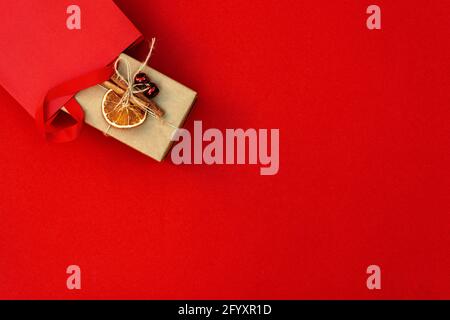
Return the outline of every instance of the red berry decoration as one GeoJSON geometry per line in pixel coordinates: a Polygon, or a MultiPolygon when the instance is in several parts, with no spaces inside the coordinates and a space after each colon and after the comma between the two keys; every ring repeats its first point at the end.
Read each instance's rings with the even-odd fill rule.
{"type": "Polygon", "coordinates": [[[151,82],[147,85],[149,89],[144,92],[145,96],[151,99],[155,97],[159,94],[160,91],[158,87],[153,83],[151,82]]]}
{"type": "Polygon", "coordinates": [[[147,74],[146,74],[142,72],[140,73],[138,73],[135,78],[135,83],[138,84],[149,84],[151,80],[150,79],[147,74]]]}

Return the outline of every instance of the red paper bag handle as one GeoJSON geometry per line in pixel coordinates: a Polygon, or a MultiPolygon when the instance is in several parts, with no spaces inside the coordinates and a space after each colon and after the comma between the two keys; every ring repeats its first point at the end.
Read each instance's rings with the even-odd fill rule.
{"type": "MultiPolygon", "coordinates": [[[[82,108],[73,96],[78,92],[109,80],[115,71],[113,64],[90,72],[84,75],[61,84],[49,91],[46,96],[43,103],[39,106],[35,116],[36,124],[38,129],[47,141],[57,143],[69,142],[75,140],[78,136],[84,124],[84,112],[82,108]],[[64,126],[56,126],[57,115],[63,107],[67,108],[66,109],[75,121],[75,124],[64,126]],[[49,107],[51,102],[59,98],[66,97],[72,95],[72,99],[64,106],[62,106],[54,113],[50,115],[49,107]]],[[[144,38],[141,34],[129,48],[135,47],[143,42],[144,38]]]]}
{"type": "Polygon", "coordinates": [[[62,143],[75,140],[78,136],[84,123],[84,111],[73,96],[69,102],[59,108],[57,113],[50,114],[49,110],[49,106],[51,102],[58,98],[75,95],[77,92],[104,82],[108,80],[114,74],[114,69],[111,65],[93,71],[89,73],[61,84],[49,91],[46,96],[42,105],[38,109],[36,113],[36,124],[38,129],[47,141],[57,143],[62,143]],[[55,126],[57,119],[56,114],[64,107],[76,122],[67,126],[55,126]]]}

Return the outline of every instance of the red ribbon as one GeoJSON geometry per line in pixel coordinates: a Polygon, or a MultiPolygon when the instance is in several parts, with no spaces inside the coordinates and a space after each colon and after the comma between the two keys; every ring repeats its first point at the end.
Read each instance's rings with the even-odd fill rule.
{"type": "Polygon", "coordinates": [[[47,94],[43,103],[38,109],[36,115],[36,124],[38,129],[47,141],[57,143],[62,143],[75,140],[79,135],[84,123],[84,111],[73,96],[78,92],[87,88],[91,87],[108,80],[114,74],[114,69],[111,65],[91,72],[82,76],[63,83],[52,89],[47,94]],[[59,113],[64,106],[75,122],[73,124],[62,126],[57,126],[56,120],[59,113]],[[67,96],[72,96],[68,103],[58,109],[56,113],[50,113],[49,109],[50,103],[56,99],[67,96]]]}
{"type": "MultiPolygon", "coordinates": [[[[49,91],[46,96],[43,103],[39,106],[35,117],[38,130],[48,142],[59,143],[69,142],[75,140],[79,135],[84,124],[84,112],[82,108],[73,96],[78,92],[109,80],[115,72],[114,65],[109,66],[98,69],[84,75],[61,84],[49,91]],[[56,124],[59,113],[63,107],[67,110],[75,122],[72,124],[63,126],[56,124]],[[73,97],[63,106],[60,106],[54,114],[49,111],[51,102],[59,98],[67,97],[68,95],[73,97]]],[[[144,38],[141,34],[129,48],[133,48],[143,42],[144,38]]]]}

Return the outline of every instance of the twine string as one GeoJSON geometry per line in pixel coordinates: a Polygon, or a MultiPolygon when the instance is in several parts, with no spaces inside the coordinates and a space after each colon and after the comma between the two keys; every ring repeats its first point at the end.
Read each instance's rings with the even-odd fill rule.
{"type": "MultiPolygon", "coordinates": [[[[140,66],[134,74],[132,74],[130,65],[129,61],[121,57],[116,60],[114,66],[115,72],[117,76],[121,80],[126,84],[127,88],[124,93],[120,100],[114,108],[114,110],[124,108],[128,108],[132,101],[136,103],[133,104],[135,105],[143,110],[153,118],[160,121],[163,124],[167,125],[175,130],[175,132],[180,128],[160,118],[146,105],[141,104],[135,95],[146,91],[146,89],[141,87],[137,84],[134,84],[134,80],[139,73],[141,73],[148,64],[152,56],[156,42],[156,38],[152,38],[150,45],[150,49],[145,60],[140,66]],[[119,64],[124,62],[126,73],[126,79],[119,70],[119,64]]],[[[110,130],[112,126],[110,124],[105,133],[106,136],[110,130]]]]}

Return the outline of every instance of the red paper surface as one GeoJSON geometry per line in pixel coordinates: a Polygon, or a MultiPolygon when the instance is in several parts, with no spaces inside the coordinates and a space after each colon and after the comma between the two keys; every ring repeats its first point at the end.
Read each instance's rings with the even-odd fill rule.
{"type": "MultiPolygon", "coordinates": [[[[30,0],[19,0],[17,1],[0,1],[0,38],[3,44],[0,54],[0,83],[31,115],[35,116],[37,108],[42,103],[47,92],[54,87],[64,82],[105,66],[110,63],[141,35],[134,26],[111,0],[80,0],[75,3],[81,8],[82,30],[68,30],[66,23],[68,16],[65,11],[74,2],[62,0],[54,1],[30,0]]],[[[52,105],[53,113],[68,99],[63,98],[57,103],[52,105]]]]}
{"type": "Polygon", "coordinates": [[[449,211],[450,89],[450,5],[448,1],[376,1],[382,10],[382,31],[369,31],[366,27],[366,8],[372,2],[315,0],[281,1],[122,0],[117,3],[148,39],[155,35],[159,40],[151,65],[199,92],[199,100],[186,125],[192,130],[193,120],[202,120],[205,128],[280,128],[280,173],[273,177],[261,177],[257,166],[175,166],[169,161],[157,163],[88,127],[77,141],[63,145],[47,145],[36,134],[32,121],[7,93],[1,91],[0,160],[0,298],[255,298],[332,298],[337,299],[450,298],[449,211]],[[66,290],[66,268],[73,263],[82,267],[82,291],[66,290]],[[368,291],[366,268],[375,263],[382,269],[382,290],[368,291]]]}

